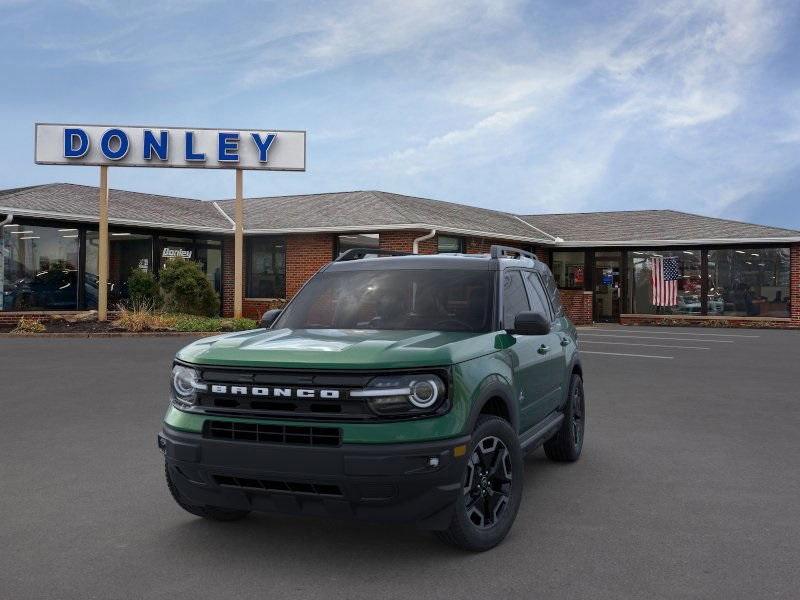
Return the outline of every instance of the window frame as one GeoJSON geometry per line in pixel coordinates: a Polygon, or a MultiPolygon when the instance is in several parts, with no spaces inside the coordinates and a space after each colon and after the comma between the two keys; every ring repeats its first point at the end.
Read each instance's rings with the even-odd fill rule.
{"type": "Polygon", "coordinates": [[[275,299],[286,299],[286,271],[288,251],[286,237],[279,235],[259,235],[257,236],[246,236],[243,260],[245,261],[243,288],[243,297],[248,300],[275,299]],[[254,243],[265,239],[283,242],[284,253],[283,268],[283,284],[282,295],[278,295],[271,297],[252,295],[250,293],[250,285],[253,280],[252,275],[252,266],[250,258],[254,243]]]}
{"type": "Polygon", "coordinates": [[[507,268],[501,270],[498,279],[498,286],[500,294],[500,298],[498,314],[501,329],[506,331],[514,329],[514,325],[512,322],[509,327],[505,322],[505,307],[506,303],[505,292],[505,288],[503,278],[507,272],[515,272],[519,274],[520,280],[522,282],[522,286],[528,305],[528,310],[530,310],[530,298],[528,294],[527,286],[524,278],[522,274],[523,269],[517,268],[507,268]]]}
{"type": "Polygon", "coordinates": [[[461,254],[465,253],[466,241],[463,236],[447,235],[437,235],[437,254],[461,254]],[[445,252],[439,249],[439,242],[441,238],[453,239],[458,241],[458,250],[454,252],[445,252]]]}

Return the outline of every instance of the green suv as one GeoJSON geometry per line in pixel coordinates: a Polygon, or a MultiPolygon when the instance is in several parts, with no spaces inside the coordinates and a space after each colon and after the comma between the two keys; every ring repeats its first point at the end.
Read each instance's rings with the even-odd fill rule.
{"type": "Polygon", "coordinates": [[[482,551],[497,545],[510,530],[522,498],[524,479],[523,455],[541,445],[550,460],[573,462],[580,456],[584,431],[584,396],[575,329],[564,314],[551,272],[531,254],[512,248],[493,246],[489,255],[411,255],[364,249],[351,250],[319,271],[283,310],[267,311],[262,320],[263,329],[223,335],[194,342],[178,352],[172,369],[171,400],[157,444],[165,456],[167,485],[179,506],[196,515],[217,520],[237,520],[253,510],[407,523],[438,532],[442,539],[465,549],[482,551]]]}

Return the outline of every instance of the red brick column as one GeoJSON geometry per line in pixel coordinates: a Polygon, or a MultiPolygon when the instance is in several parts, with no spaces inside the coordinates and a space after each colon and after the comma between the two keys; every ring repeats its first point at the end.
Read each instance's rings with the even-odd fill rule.
{"type": "Polygon", "coordinates": [[[561,300],[566,314],[575,325],[587,325],[593,323],[593,305],[592,307],[593,293],[581,290],[565,290],[559,290],[561,300]]]}
{"type": "Polygon", "coordinates": [[[334,249],[334,234],[300,234],[286,236],[286,262],[285,266],[286,280],[286,298],[288,299],[294,296],[303,284],[309,279],[322,267],[332,261],[334,249]]]}
{"type": "Polygon", "coordinates": [[[800,244],[794,244],[790,250],[790,301],[792,326],[800,326],[800,244]]]}
{"type": "Polygon", "coordinates": [[[223,238],[223,258],[222,275],[221,314],[226,317],[233,317],[235,273],[234,272],[235,263],[234,254],[234,238],[232,236],[223,238]]]}

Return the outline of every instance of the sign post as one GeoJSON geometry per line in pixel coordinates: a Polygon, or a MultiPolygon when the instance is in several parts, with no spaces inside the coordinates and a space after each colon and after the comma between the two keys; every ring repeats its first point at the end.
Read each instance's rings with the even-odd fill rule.
{"type": "Polygon", "coordinates": [[[107,320],[108,307],[109,243],[108,231],[109,213],[108,166],[234,169],[236,174],[235,218],[234,231],[235,265],[234,316],[241,317],[243,305],[243,261],[244,235],[243,170],[290,171],[306,171],[306,135],[305,131],[249,130],[127,126],[81,125],[37,123],[35,127],[35,164],[100,166],[98,286],[98,320],[107,320]]]}
{"type": "Polygon", "coordinates": [[[108,180],[108,166],[100,166],[99,199],[99,237],[98,266],[98,298],[97,303],[98,321],[107,321],[108,276],[109,266],[109,239],[108,216],[109,201],[108,180]]]}
{"type": "Polygon", "coordinates": [[[235,260],[235,265],[234,270],[235,276],[234,299],[234,317],[239,319],[242,315],[243,295],[243,241],[244,219],[243,196],[243,172],[240,168],[235,170],[236,175],[235,218],[235,238],[234,242],[235,250],[234,254],[235,260]]]}

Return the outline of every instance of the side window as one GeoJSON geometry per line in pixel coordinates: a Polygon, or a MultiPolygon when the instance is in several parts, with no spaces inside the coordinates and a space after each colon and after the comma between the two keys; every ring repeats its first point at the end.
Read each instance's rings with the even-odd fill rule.
{"type": "Polygon", "coordinates": [[[541,274],[547,294],[550,300],[551,305],[556,318],[563,317],[564,313],[563,307],[560,300],[560,294],[555,279],[550,271],[547,271],[541,274]]]}
{"type": "Polygon", "coordinates": [[[515,270],[507,270],[503,272],[503,326],[507,328],[513,327],[515,318],[518,313],[530,310],[528,296],[520,272],[515,270]]]}
{"type": "Polygon", "coordinates": [[[531,306],[531,310],[540,313],[552,321],[553,317],[546,294],[542,286],[541,281],[536,273],[528,271],[523,274],[528,285],[531,306]]]}

